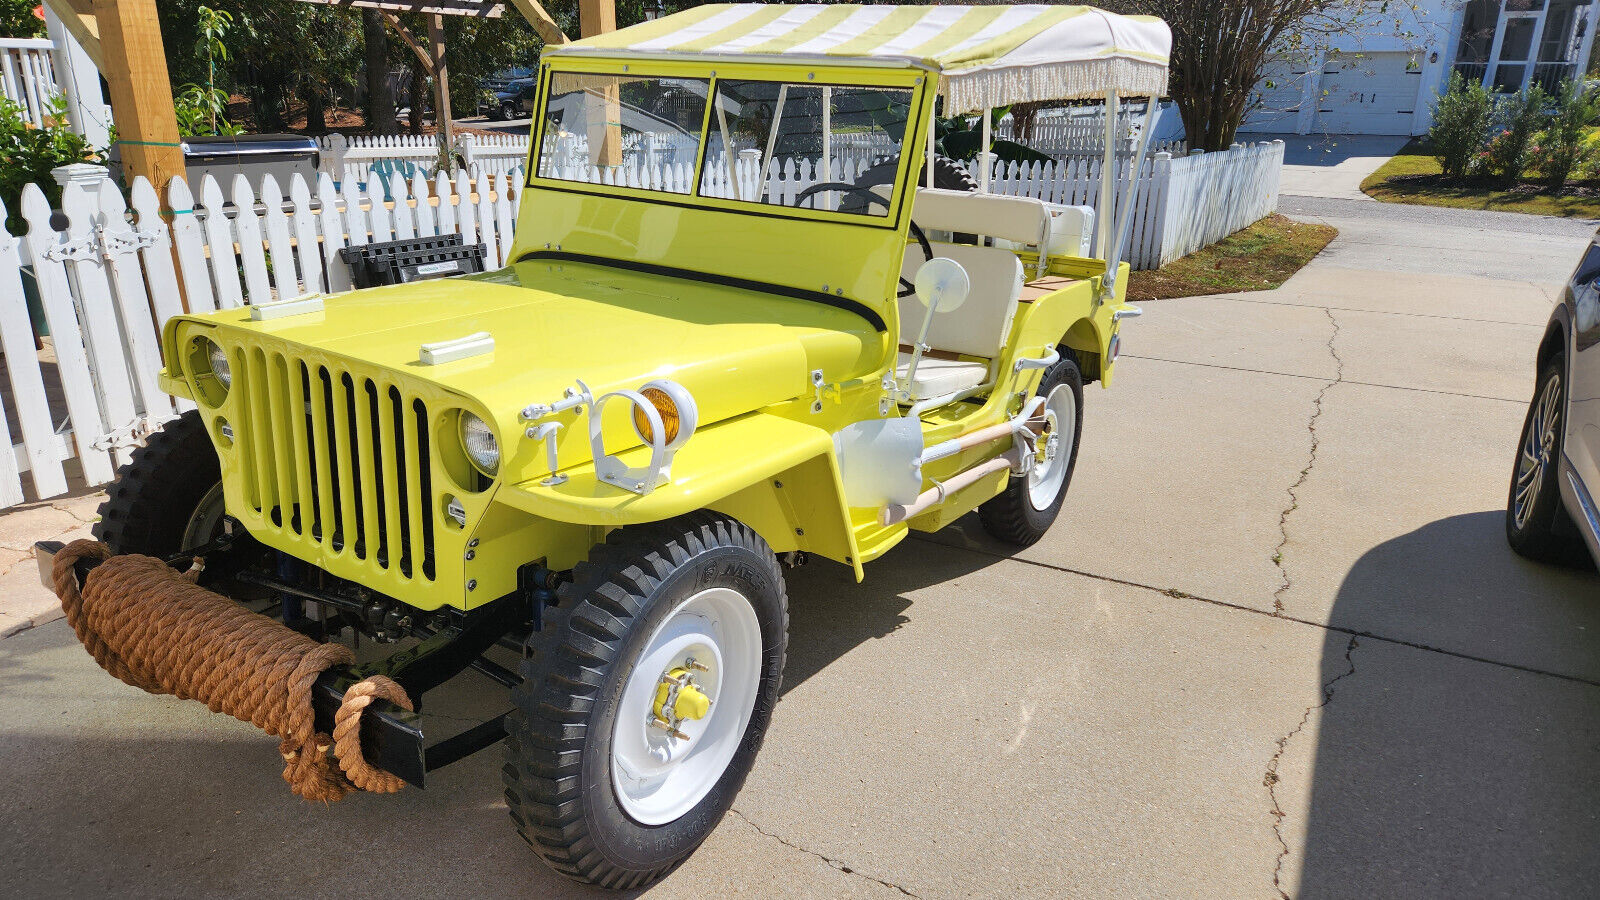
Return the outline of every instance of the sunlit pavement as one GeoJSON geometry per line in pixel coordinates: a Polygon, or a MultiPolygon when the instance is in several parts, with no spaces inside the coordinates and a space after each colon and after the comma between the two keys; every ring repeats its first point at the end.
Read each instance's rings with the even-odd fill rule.
{"type": "MultiPolygon", "coordinates": [[[[1285,200],[1285,213],[1334,222],[1343,234],[1323,257],[1276,292],[1156,302],[1125,329],[1125,353],[1111,390],[1089,389],[1081,457],[1065,512],[1043,543],[1017,553],[988,540],[970,518],[954,530],[905,542],[856,585],[843,569],[817,562],[792,574],[790,653],[784,693],[756,768],[731,814],[704,848],[655,890],[662,896],[1406,896],[1595,896],[1600,879],[1600,577],[1527,564],[1505,548],[1500,519],[1518,430],[1533,383],[1532,356],[1553,297],[1591,225],[1520,217],[1412,215],[1377,203],[1285,200]]],[[[440,772],[429,788],[311,807],[288,795],[272,740],[192,704],[143,694],[101,673],[58,621],[0,640],[0,866],[9,895],[482,896],[594,895],[545,870],[513,833],[500,796],[497,749],[440,772]]],[[[442,729],[504,697],[466,683],[430,709],[442,729]]]]}

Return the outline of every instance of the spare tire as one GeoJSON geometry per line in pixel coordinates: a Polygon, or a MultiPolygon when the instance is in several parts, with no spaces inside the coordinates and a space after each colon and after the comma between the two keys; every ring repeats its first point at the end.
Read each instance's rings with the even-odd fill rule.
{"type": "MultiPolygon", "coordinates": [[[[953,159],[943,156],[934,156],[934,185],[937,189],[967,192],[978,192],[979,185],[965,167],[953,159]]],[[[858,176],[856,184],[866,187],[893,183],[899,166],[899,160],[890,160],[867,168],[858,176]]],[[[841,211],[865,213],[866,203],[858,199],[854,200],[847,198],[840,205],[841,211]]],[[[952,235],[952,243],[972,245],[977,243],[977,235],[957,233],[952,235]]],[[[918,166],[917,183],[920,187],[926,183],[926,162],[918,166]]]]}

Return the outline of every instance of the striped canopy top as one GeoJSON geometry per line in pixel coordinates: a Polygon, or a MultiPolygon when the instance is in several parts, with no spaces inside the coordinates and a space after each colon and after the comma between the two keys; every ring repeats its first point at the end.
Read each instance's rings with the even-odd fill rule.
{"type": "Polygon", "coordinates": [[[948,113],[975,111],[1019,102],[1103,97],[1109,90],[1128,95],[1164,95],[1171,39],[1167,24],[1155,17],[1118,15],[1088,6],[1034,5],[1001,6],[775,5],[747,4],[706,4],[653,21],[551,48],[546,58],[574,55],[653,55],[671,57],[726,57],[902,61],[936,70],[948,113]]]}

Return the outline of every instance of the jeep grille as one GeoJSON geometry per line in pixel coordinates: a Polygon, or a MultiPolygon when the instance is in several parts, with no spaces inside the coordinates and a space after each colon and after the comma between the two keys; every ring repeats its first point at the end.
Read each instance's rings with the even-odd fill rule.
{"type": "Polygon", "coordinates": [[[335,556],[349,554],[404,581],[435,579],[433,517],[427,514],[434,495],[428,455],[428,410],[421,399],[407,393],[399,382],[361,375],[333,366],[298,360],[266,348],[248,345],[237,350],[234,389],[239,395],[242,423],[235,436],[243,462],[243,496],[257,515],[257,524],[335,556]]]}

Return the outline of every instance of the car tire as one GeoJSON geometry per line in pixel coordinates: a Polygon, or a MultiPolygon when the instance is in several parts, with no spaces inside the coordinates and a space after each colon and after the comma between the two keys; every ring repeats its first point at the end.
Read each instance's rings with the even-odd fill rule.
{"type": "Polygon", "coordinates": [[[1563,448],[1564,419],[1566,411],[1566,370],[1564,353],[1556,353],[1540,370],[1534,394],[1520,436],[1508,494],[1505,523],[1507,539],[1515,553],[1539,562],[1586,567],[1593,565],[1586,547],[1564,507],[1558,481],[1563,448]]]}
{"type": "Polygon", "coordinates": [[[190,410],[152,434],[133,452],[131,461],[119,470],[117,479],[108,490],[92,532],[95,538],[107,544],[113,552],[143,554],[165,559],[212,540],[221,529],[224,507],[219,460],[198,411],[190,410]]]}
{"type": "Polygon", "coordinates": [[[559,590],[557,607],[547,610],[544,628],[531,636],[508,722],[503,774],[509,811],[520,832],[546,864],[570,878],[611,888],[639,888],[669,873],[707,837],[730,808],[753,763],[778,695],[787,641],[787,598],[774,551],[753,530],[725,516],[702,512],[658,523],[614,530],[559,590]],[[673,735],[650,721],[661,713],[667,678],[687,675],[709,701],[700,718],[676,720],[673,735]],[[684,654],[711,662],[703,673],[688,672],[684,654]]]}
{"type": "Polygon", "coordinates": [[[499,120],[504,121],[508,121],[516,119],[519,111],[516,104],[512,103],[502,103],[499,108],[499,120]]]}
{"type": "Polygon", "coordinates": [[[1037,542],[1055,521],[1063,504],[1076,463],[1082,427],[1082,377],[1073,357],[1063,352],[1062,359],[1045,372],[1035,396],[1047,398],[1042,413],[1047,419],[1046,433],[1040,436],[1040,455],[1027,474],[1011,476],[1003,492],[979,506],[980,521],[987,532],[999,540],[1020,546],[1027,546],[1037,542]],[[1067,423],[1072,427],[1070,435],[1062,434],[1067,423]]]}

